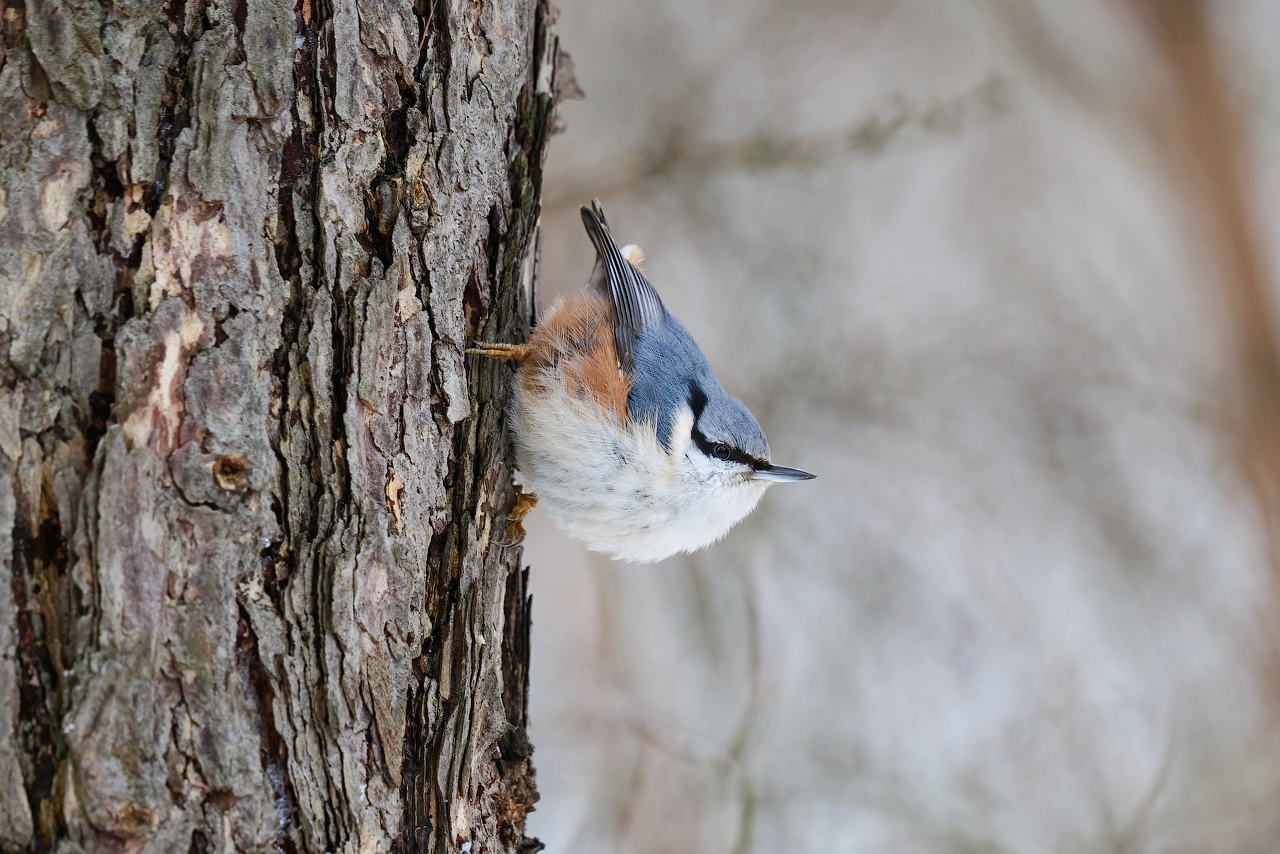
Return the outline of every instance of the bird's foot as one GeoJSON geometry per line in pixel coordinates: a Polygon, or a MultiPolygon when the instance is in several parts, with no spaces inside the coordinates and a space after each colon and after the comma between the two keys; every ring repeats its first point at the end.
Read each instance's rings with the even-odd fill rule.
{"type": "Polygon", "coordinates": [[[523,525],[523,519],[533,510],[537,503],[537,495],[525,492],[517,484],[516,488],[516,499],[511,511],[505,518],[507,522],[505,541],[496,543],[499,547],[507,548],[522,545],[527,535],[523,525]]]}
{"type": "Polygon", "coordinates": [[[530,344],[508,344],[496,342],[488,343],[478,341],[476,345],[466,351],[468,355],[479,355],[502,360],[523,361],[533,353],[530,344]]]}

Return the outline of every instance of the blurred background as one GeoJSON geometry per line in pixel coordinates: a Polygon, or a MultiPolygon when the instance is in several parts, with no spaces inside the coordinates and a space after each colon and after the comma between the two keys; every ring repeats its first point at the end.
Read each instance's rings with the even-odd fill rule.
{"type": "Polygon", "coordinates": [[[1274,334],[1280,252],[1280,5],[1271,0],[560,0],[559,31],[587,100],[561,106],[569,130],[552,142],[544,208],[543,301],[581,286],[594,261],[576,207],[599,195],[619,239],[645,248],[649,278],[702,345],[724,384],[759,416],[778,462],[818,473],[816,482],[774,486],[755,513],[712,549],[649,567],[616,563],[583,551],[534,513],[528,547],[535,596],[531,720],[542,799],[529,824],[551,852],[1280,852],[1280,605],[1276,583],[1280,505],[1280,382],[1274,334]]]}

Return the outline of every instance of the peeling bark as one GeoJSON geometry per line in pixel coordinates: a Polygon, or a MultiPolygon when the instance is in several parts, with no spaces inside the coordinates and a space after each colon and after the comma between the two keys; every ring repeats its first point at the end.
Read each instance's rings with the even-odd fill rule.
{"type": "Polygon", "coordinates": [[[465,359],[469,339],[519,340],[536,269],[542,162],[563,62],[548,1],[170,0],[166,6],[134,0],[6,0],[1,16],[0,112],[7,126],[0,136],[0,851],[206,851],[536,851],[522,829],[536,796],[526,726],[529,597],[519,549],[497,544],[513,497],[503,419],[510,367],[465,359]]]}

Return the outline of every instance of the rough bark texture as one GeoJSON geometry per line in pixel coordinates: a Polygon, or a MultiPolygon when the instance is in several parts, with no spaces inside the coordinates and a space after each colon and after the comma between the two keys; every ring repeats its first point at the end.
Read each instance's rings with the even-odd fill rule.
{"type": "Polygon", "coordinates": [[[512,851],[537,849],[522,829],[535,795],[525,723],[529,606],[519,550],[498,545],[512,494],[502,422],[509,368],[465,360],[469,338],[517,340],[523,331],[523,293],[535,276],[542,155],[553,116],[557,49],[547,0],[168,0],[8,0],[1,15],[0,150],[0,851],[512,851]]]}

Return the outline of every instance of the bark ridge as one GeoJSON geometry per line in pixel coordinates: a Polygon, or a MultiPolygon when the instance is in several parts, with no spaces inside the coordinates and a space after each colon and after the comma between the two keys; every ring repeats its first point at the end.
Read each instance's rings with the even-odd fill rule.
{"type": "Polygon", "coordinates": [[[388,0],[118,0],[6,0],[1,14],[0,112],[7,126],[0,138],[0,851],[530,851],[523,820],[536,798],[526,727],[529,598],[519,550],[497,546],[512,497],[503,415],[510,368],[465,361],[469,339],[519,339],[536,270],[542,162],[564,68],[548,1],[388,0]]]}

